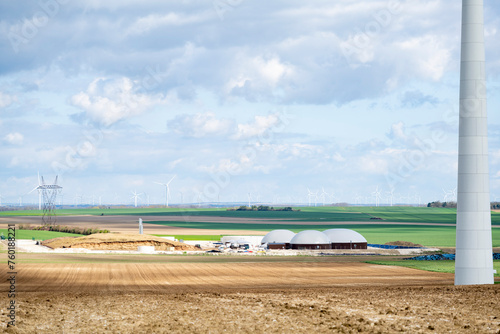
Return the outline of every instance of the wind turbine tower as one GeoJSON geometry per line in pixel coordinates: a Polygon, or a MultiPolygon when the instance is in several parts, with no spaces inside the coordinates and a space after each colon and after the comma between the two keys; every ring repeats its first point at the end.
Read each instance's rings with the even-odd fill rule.
{"type": "Polygon", "coordinates": [[[322,199],[322,204],[323,206],[327,205],[325,203],[326,199],[326,195],[328,195],[328,194],[324,189],[322,186],[322,192],[320,196],[322,199]]]}
{"type": "Polygon", "coordinates": [[[490,207],[487,132],[486,93],[483,0],[462,0],[462,9],[461,56],[460,85],[459,124],[458,183],[456,241],[455,285],[494,284],[492,249],[491,215],[490,207]]]}
{"type": "Polygon", "coordinates": [[[175,174],[167,183],[163,183],[155,182],[155,183],[160,185],[165,186],[165,206],[167,207],[169,206],[169,202],[170,194],[169,185],[176,176],[175,174]]]}
{"type": "Polygon", "coordinates": [[[375,196],[376,207],[380,206],[379,205],[381,192],[380,193],[379,189],[377,185],[375,192],[373,192],[374,198],[375,196]]]}
{"type": "Polygon", "coordinates": [[[140,198],[140,195],[143,193],[138,193],[135,191],[133,191],[132,194],[133,194],[132,198],[134,199],[134,206],[137,207],[138,198],[140,198]]]}

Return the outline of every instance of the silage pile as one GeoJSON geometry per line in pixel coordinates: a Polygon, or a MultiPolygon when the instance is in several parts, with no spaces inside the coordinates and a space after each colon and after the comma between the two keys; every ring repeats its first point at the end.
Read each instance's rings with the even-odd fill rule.
{"type": "Polygon", "coordinates": [[[398,246],[409,247],[421,248],[424,247],[420,244],[416,244],[408,241],[394,241],[392,242],[388,242],[384,244],[387,245],[398,246]]]}
{"type": "Polygon", "coordinates": [[[42,242],[42,245],[53,249],[60,248],[83,248],[95,250],[123,250],[136,251],[138,246],[154,246],[155,250],[164,251],[179,250],[186,251],[197,250],[195,247],[184,243],[173,241],[154,236],[133,234],[111,233],[104,234],[96,234],[80,237],[64,237],[46,240],[42,242]]]}

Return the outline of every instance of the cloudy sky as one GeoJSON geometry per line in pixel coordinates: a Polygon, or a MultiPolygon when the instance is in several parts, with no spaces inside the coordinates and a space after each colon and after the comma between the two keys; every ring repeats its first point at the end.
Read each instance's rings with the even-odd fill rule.
{"type": "MultiPolygon", "coordinates": [[[[181,1],[95,0],[2,1],[0,2],[0,193],[2,202],[37,202],[36,193],[26,194],[37,185],[37,170],[50,182],[58,174],[66,203],[101,201],[105,203],[132,203],[132,190],[142,194],[138,204],[163,202],[165,188],[153,182],[166,182],[176,175],[171,184],[171,202],[246,201],[250,192],[253,201],[308,202],[308,188],[327,202],[375,203],[373,192],[379,189],[381,202],[388,202],[388,193],[392,188],[394,203],[440,200],[456,187],[457,161],[459,53],[461,2],[440,0],[339,0],[335,1],[187,0],[181,1]]],[[[488,86],[491,192],[492,199],[500,199],[500,8],[495,1],[485,0],[485,26],[488,86]]]]}

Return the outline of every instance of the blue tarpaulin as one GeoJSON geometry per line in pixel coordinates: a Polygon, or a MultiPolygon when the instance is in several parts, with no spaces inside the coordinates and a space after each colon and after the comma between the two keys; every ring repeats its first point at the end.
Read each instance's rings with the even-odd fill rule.
{"type": "MultiPolygon", "coordinates": [[[[423,261],[444,260],[455,260],[455,254],[435,254],[431,255],[425,255],[409,258],[405,258],[405,260],[414,260],[423,261]]],[[[493,259],[498,260],[500,259],[500,253],[493,253],[493,259]]]]}

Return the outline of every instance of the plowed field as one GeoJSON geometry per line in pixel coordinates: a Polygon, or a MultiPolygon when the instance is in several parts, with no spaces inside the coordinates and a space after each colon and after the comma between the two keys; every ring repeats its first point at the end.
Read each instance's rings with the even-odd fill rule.
{"type": "MultiPolygon", "coordinates": [[[[339,262],[334,258],[311,259],[305,258],[285,259],[241,260],[229,257],[227,262],[216,257],[193,257],[188,262],[178,263],[178,258],[150,256],[139,262],[141,256],[99,257],[91,258],[92,263],[87,263],[88,257],[76,255],[47,258],[47,264],[31,255],[19,266],[17,286],[17,326],[6,328],[4,319],[2,329],[9,333],[217,333],[221,332],[242,333],[283,333],[292,331],[298,333],[355,333],[362,332],[385,333],[402,332],[413,333],[429,332],[444,333],[497,333],[500,329],[500,302],[498,286],[480,287],[452,287],[453,275],[432,273],[405,268],[372,265],[344,259],[339,262]]],[[[4,287],[0,297],[2,317],[6,318],[7,294],[4,287]]]]}
{"type": "Polygon", "coordinates": [[[146,290],[161,291],[190,291],[202,289],[271,289],[287,287],[315,287],[369,285],[384,285],[397,283],[398,285],[433,284],[452,284],[453,275],[434,273],[392,266],[383,266],[360,263],[170,263],[166,264],[158,263],[143,264],[137,263],[92,263],[50,264],[25,264],[19,272],[19,290],[29,292],[46,291],[93,292],[97,290],[112,291],[142,291],[146,290]]]}

